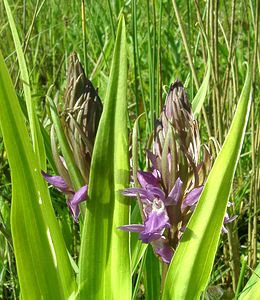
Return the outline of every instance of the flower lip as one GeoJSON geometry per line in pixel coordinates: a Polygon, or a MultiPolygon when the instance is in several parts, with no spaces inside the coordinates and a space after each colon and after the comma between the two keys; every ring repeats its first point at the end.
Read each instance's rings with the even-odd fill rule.
{"type": "Polygon", "coordinates": [[[149,204],[152,208],[147,215],[143,225],[139,224],[132,224],[119,227],[119,229],[132,232],[139,232],[140,234],[139,238],[141,239],[143,243],[149,243],[162,237],[163,233],[165,229],[170,227],[169,218],[166,210],[163,201],[159,200],[160,199],[155,199],[152,204],[149,204]]]}

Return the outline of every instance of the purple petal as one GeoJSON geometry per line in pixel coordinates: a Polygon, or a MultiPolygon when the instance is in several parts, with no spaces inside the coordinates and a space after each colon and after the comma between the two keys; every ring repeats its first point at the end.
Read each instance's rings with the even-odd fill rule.
{"type": "Polygon", "coordinates": [[[227,234],[228,232],[228,231],[224,225],[222,225],[221,232],[223,234],[227,234]]]}
{"type": "Polygon", "coordinates": [[[173,251],[171,247],[167,245],[165,245],[161,248],[157,248],[156,251],[156,253],[160,256],[163,261],[164,262],[168,264],[170,264],[171,260],[173,256],[173,251]]]}
{"type": "Polygon", "coordinates": [[[159,183],[156,177],[151,173],[150,172],[138,171],[137,173],[137,177],[140,184],[143,188],[146,188],[148,184],[149,185],[155,186],[159,187],[159,183]]]}
{"type": "Polygon", "coordinates": [[[161,237],[165,228],[170,227],[168,214],[167,214],[166,210],[162,201],[154,201],[153,205],[153,209],[151,213],[149,214],[144,223],[144,231],[140,234],[140,238],[144,243],[148,243],[161,237]]]}
{"type": "Polygon", "coordinates": [[[74,194],[74,196],[66,202],[68,203],[67,204],[73,217],[74,221],[78,222],[78,218],[80,213],[80,209],[79,204],[85,200],[86,200],[87,196],[88,186],[86,185],[82,187],[74,194]]]}
{"type": "Polygon", "coordinates": [[[152,186],[147,186],[147,191],[154,195],[153,199],[156,198],[158,198],[163,201],[165,200],[165,195],[161,188],[152,186]]]}
{"type": "Polygon", "coordinates": [[[67,205],[73,218],[75,222],[78,222],[78,218],[80,214],[80,210],[79,205],[76,205],[70,202],[72,201],[68,200],[67,203],[67,205]]]}
{"type": "Polygon", "coordinates": [[[63,177],[59,176],[52,176],[48,174],[43,171],[41,171],[41,173],[45,180],[56,188],[60,190],[61,191],[66,193],[71,191],[69,187],[65,181],[63,177]]]}
{"type": "Polygon", "coordinates": [[[118,227],[118,229],[131,232],[142,232],[144,229],[144,225],[138,224],[129,224],[131,225],[126,225],[118,227]]]}
{"type": "Polygon", "coordinates": [[[228,231],[224,225],[225,224],[227,224],[232,222],[239,216],[235,215],[234,216],[230,218],[227,212],[224,217],[224,221],[221,229],[221,233],[223,234],[227,234],[228,232],[228,231]]]}
{"type": "Polygon", "coordinates": [[[200,196],[203,189],[203,186],[202,186],[198,188],[194,188],[191,192],[190,191],[184,200],[181,207],[181,209],[183,212],[185,208],[189,206],[190,207],[197,203],[198,200],[200,196]]]}
{"type": "Polygon", "coordinates": [[[167,206],[171,205],[175,205],[179,202],[181,194],[182,194],[182,187],[183,183],[180,178],[178,178],[175,183],[174,186],[170,192],[166,200],[165,201],[165,205],[167,206]]]}
{"type": "MultiPolygon", "coordinates": [[[[131,197],[136,197],[138,193],[142,201],[142,199],[146,199],[152,201],[154,198],[153,194],[146,190],[147,189],[141,188],[127,188],[119,191],[123,194],[123,195],[131,197]]],[[[144,200],[143,202],[145,202],[144,200]]]]}
{"type": "Polygon", "coordinates": [[[149,243],[160,238],[161,238],[162,234],[160,233],[156,233],[158,232],[153,233],[147,232],[148,233],[143,232],[139,234],[141,235],[140,236],[139,239],[142,240],[143,243],[149,243]]]}
{"type": "Polygon", "coordinates": [[[233,222],[238,216],[239,215],[234,215],[234,216],[230,218],[228,214],[226,212],[224,219],[224,224],[227,224],[233,222]]]}

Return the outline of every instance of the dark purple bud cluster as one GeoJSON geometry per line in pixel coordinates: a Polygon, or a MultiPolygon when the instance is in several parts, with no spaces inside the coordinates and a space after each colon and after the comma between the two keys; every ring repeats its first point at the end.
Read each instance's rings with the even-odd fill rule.
{"type": "MultiPolygon", "coordinates": [[[[64,107],[62,108],[61,119],[63,130],[70,148],[73,154],[75,163],[80,172],[84,182],[88,182],[89,178],[90,166],[93,149],[100,118],[102,113],[102,103],[98,95],[97,91],[93,86],[90,80],[86,78],[83,68],[78,58],[76,53],[72,53],[70,57],[70,63],[68,73],[68,81],[64,99],[64,107]]],[[[51,134],[52,150],[55,163],[60,176],[51,176],[42,171],[42,174],[46,181],[67,195],[67,203],[74,220],[77,221],[80,213],[79,205],[82,201],[86,200],[88,188],[86,184],[77,191],[74,191],[71,183],[72,181],[63,158],[59,154],[58,146],[56,142],[54,129],[52,127],[51,134]]]]}

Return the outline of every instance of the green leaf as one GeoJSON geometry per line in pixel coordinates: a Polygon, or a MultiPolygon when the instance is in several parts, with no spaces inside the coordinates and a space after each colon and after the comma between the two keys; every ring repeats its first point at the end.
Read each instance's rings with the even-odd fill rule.
{"type": "Polygon", "coordinates": [[[153,300],[157,300],[160,299],[160,267],[159,263],[160,263],[159,259],[155,255],[153,249],[151,245],[149,245],[147,249],[147,250],[145,265],[144,283],[145,287],[145,299],[153,300]]]}
{"type": "Polygon", "coordinates": [[[218,156],[206,183],[197,206],[188,224],[179,246],[178,247],[172,261],[167,274],[163,296],[163,300],[173,299],[180,300],[199,299],[201,293],[205,288],[209,279],[210,273],[213,266],[214,258],[216,253],[229,195],[245,132],[250,109],[251,70],[248,67],[246,80],[243,88],[237,108],[232,124],[221,151],[218,156]]]}
{"type": "Polygon", "coordinates": [[[26,104],[28,115],[29,122],[34,150],[36,152],[36,156],[40,163],[42,169],[45,169],[46,161],[44,143],[38,119],[35,110],[34,104],[32,100],[31,95],[29,76],[23,51],[18,34],[12,14],[7,0],[4,0],[4,3],[9,23],[13,37],[14,42],[17,54],[18,61],[20,70],[20,75],[23,86],[24,93],[26,104]]]}
{"type": "Polygon", "coordinates": [[[208,56],[207,71],[202,83],[197,93],[192,102],[192,110],[194,114],[195,119],[196,118],[200,112],[201,109],[205,100],[207,92],[209,85],[210,76],[211,70],[211,64],[210,53],[208,56]]]}
{"type": "Polygon", "coordinates": [[[251,286],[249,291],[246,295],[241,297],[241,299],[246,300],[259,300],[260,290],[260,281],[258,277],[258,281],[257,281],[251,286]]]}
{"type": "Polygon", "coordinates": [[[259,263],[253,274],[251,276],[243,290],[239,298],[239,300],[255,300],[259,299],[260,291],[260,263],[259,263]]]}
{"type": "Polygon", "coordinates": [[[20,286],[23,299],[67,299],[76,289],[75,279],[62,236],[51,203],[47,187],[40,173],[41,170],[39,162],[33,149],[30,140],[26,127],[24,116],[22,112],[3,58],[0,52],[0,125],[11,171],[12,189],[11,227],[14,250],[20,286]]]}
{"type": "Polygon", "coordinates": [[[121,195],[119,190],[128,186],[129,182],[129,157],[127,119],[127,100],[126,96],[127,74],[127,60],[125,26],[124,18],[122,16],[119,22],[110,75],[107,91],[104,103],[104,110],[100,122],[96,138],[91,166],[89,189],[89,198],[84,223],[81,249],[80,254],[79,299],[118,299],[122,300],[131,298],[131,284],[129,234],[116,228],[121,225],[129,224],[129,200],[121,195]]]}

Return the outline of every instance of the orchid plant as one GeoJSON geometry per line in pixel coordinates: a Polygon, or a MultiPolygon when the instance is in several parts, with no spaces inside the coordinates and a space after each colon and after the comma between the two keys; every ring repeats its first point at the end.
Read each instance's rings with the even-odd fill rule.
{"type": "MultiPolygon", "coordinates": [[[[137,176],[139,183],[141,187],[128,188],[122,191],[123,195],[131,197],[139,196],[143,225],[139,224],[132,224],[119,227],[122,230],[133,232],[139,232],[142,243],[151,243],[156,254],[160,256],[163,262],[169,264],[198,201],[207,177],[211,167],[211,156],[208,147],[204,144],[204,157],[200,162],[200,138],[197,121],[194,117],[186,92],[181,82],[177,81],[171,85],[170,90],[167,96],[165,105],[160,117],[156,122],[155,127],[155,134],[153,148],[153,152],[147,150],[147,156],[151,166],[149,172],[138,171],[137,176]]],[[[224,219],[224,224],[232,222],[237,216],[230,218],[227,212],[224,219]]],[[[228,233],[223,224],[222,232],[228,233]]]]}
{"type": "MultiPolygon", "coordinates": [[[[86,77],[83,69],[76,55],[72,53],[67,86],[63,105],[57,107],[58,96],[53,100],[48,93],[47,97],[53,129],[48,133],[39,123],[29,89],[29,77],[21,46],[8,3],[4,0],[15,41],[26,100],[31,138],[28,132],[25,120],[3,57],[0,54],[0,125],[12,174],[12,206],[11,221],[12,237],[22,299],[91,299],[95,300],[114,299],[130,300],[138,287],[146,258],[149,248],[141,251],[138,260],[139,270],[133,262],[133,253],[145,243],[151,244],[158,259],[152,263],[163,262],[155,273],[147,272],[151,283],[154,278],[162,280],[157,295],[163,299],[199,299],[207,287],[221,233],[226,231],[224,224],[232,221],[235,217],[229,217],[226,211],[231,187],[242,144],[250,108],[251,75],[249,66],[244,86],[230,130],[213,166],[210,151],[206,145],[201,146],[198,124],[182,83],[177,81],[171,85],[163,110],[155,123],[152,148],[147,150],[148,168],[137,172],[139,186],[129,187],[130,176],[127,97],[127,43],[124,17],[119,19],[107,89],[102,106],[97,91],[86,77]],[[54,211],[46,181],[66,195],[68,208],[75,222],[79,222],[80,245],[78,265],[67,249],[62,232],[54,211]],[[137,197],[142,223],[130,224],[131,203],[127,197],[137,197]],[[54,177],[46,172],[46,160],[47,156],[57,171],[54,177]],[[140,241],[133,243],[129,236],[138,232],[140,241]],[[44,136],[52,141],[49,145],[44,136]]],[[[258,294],[256,289],[250,293],[258,294]]]]}

